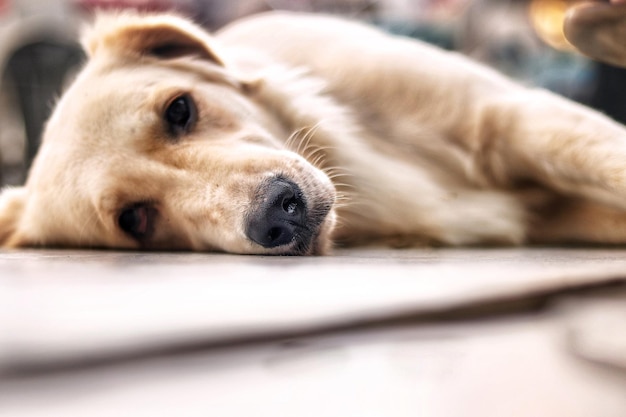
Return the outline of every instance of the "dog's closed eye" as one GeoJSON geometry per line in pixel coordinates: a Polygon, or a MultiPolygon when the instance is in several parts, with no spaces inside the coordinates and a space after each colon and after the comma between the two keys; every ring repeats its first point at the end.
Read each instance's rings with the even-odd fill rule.
{"type": "Polygon", "coordinates": [[[167,107],[164,114],[164,119],[167,124],[169,133],[176,137],[188,133],[193,127],[197,119],[197,109],[193,98],[188,94],[184,94],[174,98],[167,107]]]}
{"type": "Polygon", "coordinates": [[[150,205],[146,203],[139,203],[122,210],[119,214],[117,222],[121,230],[138,241],[142,241],[149,237],[153,230],[154,219],[156,215],[156,210],[150,205]]]}

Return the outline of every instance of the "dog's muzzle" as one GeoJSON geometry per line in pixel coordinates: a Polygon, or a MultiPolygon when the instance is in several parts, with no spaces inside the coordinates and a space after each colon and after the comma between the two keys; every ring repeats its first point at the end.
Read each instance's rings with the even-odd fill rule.
{"type": "Polygon", "coordinates": [[[259,201],[248,215],[245,233],[249,239],[265,248],[274,248],[287,245],[300,246],[308,246],[313,235],[307,226],[307,205],[301,189],[294,183],[288,180],[280,178],[274,178],[269,182],[262,185],[259,190],[259,201]]]}

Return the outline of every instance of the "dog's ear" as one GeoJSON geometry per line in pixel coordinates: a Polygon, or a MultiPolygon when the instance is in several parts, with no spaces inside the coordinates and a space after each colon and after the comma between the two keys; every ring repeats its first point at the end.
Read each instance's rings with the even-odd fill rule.
{"type": "Polygon", "coordinates": [[[23,213],[26,199],[26,189],[23,187],[18,187],[14,188],[9,188],[5,189],[0,192],[0,247],[14,247],[21,246],[23,243],[18,233],[18,225],[23,213]]]}
{"type": "Polygon", "coordinates": [[[210,35],[200,27],[181,17],[169,14],[151,15],[144,15],[132,13],[99,14],[92,25],[83,31],[82,44],[90,58],[103,53],[112,53],[123,56],[143,57],[148,56],[167,59],[188,56],[195,56],[199,58],[208,60],[220,66],[224,64],[218,53],[210,35]]]}

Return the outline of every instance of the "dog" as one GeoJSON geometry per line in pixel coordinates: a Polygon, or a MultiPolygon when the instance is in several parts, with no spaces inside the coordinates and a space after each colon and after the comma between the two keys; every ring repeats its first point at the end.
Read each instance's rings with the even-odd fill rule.
{"type": "Polygon", "coordinates": [[[0,241],[3,247],[65,247],[213,251],[243,254],[312,255],[327,254],[334,245],[506,245],[580,243],[591,244],[622,244],[626,242],[626,128],[599,113],[546,91],[527,88],[463,56],[413,40],[393,36],[363,24],[332,17],[276,12],[242,19],[211,35],[181,16],[120,13],[100,15],[81,39],[89,60],[55,106],[25,186],[5,189],[0,196],[0,241]]]}

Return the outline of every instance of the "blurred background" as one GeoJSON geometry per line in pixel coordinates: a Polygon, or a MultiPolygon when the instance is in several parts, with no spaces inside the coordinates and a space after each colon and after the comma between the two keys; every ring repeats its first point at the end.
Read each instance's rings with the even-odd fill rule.
{"type": "Polygon", "coordinates": [[[626,71],[589,60],[573,52],[560,30],[566,9],[580,0],[47,0],[0,0],[0,185],[13,185],[22,183],[37,147],[43,126],[56,99],[85,57],[76,42],[76,35],[82,20],[99,8],[131,8],[145,10],[176,10],[189,16],[209,30],[213,30],[238,17],[269,10],[280,9],[337,14],[370,22],[390,32],[424,40],[451,50],[457,50],[495,67],[526,84],[546,88],[600,110],[621,122],[626,122],[626,104],[615,92],[626,86],[626,71]]]}

